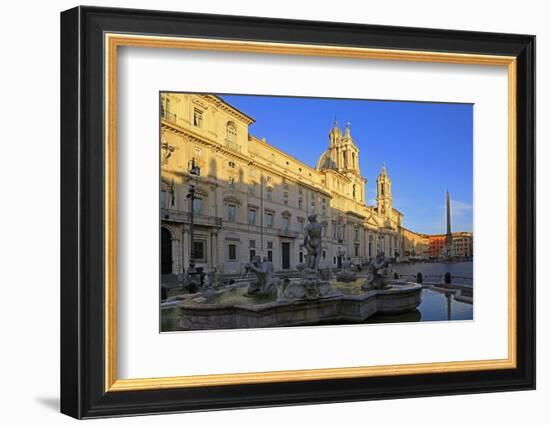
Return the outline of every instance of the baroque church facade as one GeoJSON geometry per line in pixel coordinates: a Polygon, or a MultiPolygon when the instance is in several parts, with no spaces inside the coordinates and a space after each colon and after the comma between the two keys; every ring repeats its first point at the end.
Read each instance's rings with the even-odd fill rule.
{"type": "Polygon", "coordinates": [[[365,263],[382,250],[386,256],[396,258],[403,253],[403,215],[392,206],[392,183],[384,165],[376,182],[377,192],[376,205],[366,205],[366,178],[361,175],[359,164],[359,149],[353,139],[349,122],[342,131],[335,121],[328,135],[328,146],[314,168],[278,149],[267,141],[249,133],[249,127],[255,120],[217,96],[206,94],[162,93],[160,126],[161,140],[161,194],[160,199],[161,221],[161,274],[178,274],[188,267],[191,252],[190,242],[191,203],[188,195],[192,185],[196,191],[193,210],[194,229],[193,248],[196,266],[226,274],[238,274],[254,255],[270,258],[276,271],[293,270],[304,261],[303,230],[310,215],[315,214],[323,227],[322,266],[338,268],[347,256],[355,263],[365,263]],[[190,173],[192,165],[200,167],[200,176],[190,173]]]}

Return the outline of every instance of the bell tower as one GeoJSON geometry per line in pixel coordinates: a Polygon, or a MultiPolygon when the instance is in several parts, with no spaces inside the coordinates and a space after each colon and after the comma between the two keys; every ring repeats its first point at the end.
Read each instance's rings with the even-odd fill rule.
{"type": "Polygon", "coordinates": [[[392,207],[391,181],[388,175],[386,168],[384,163],[377,179],[377,207],[378,213],[386,216],[391,212],[392,207]]]}
{"type": "Polygon", "coordinates": [[[350,122],[348,121],[345,128],[341,143],[340,152],[340,158],[339,167],[342,172],[346,173],[350,172],[360,174],[359,163],[359,150],[355,144],[351,135],[350,122]]]}
{"type": "Polygon", "coordinates": [[[342,136],[342,134],[337,121],[335,117],[334,121],[333,126],[329,133],[329,149],[331,149],[337,147],[340,143],[342,136]]]}

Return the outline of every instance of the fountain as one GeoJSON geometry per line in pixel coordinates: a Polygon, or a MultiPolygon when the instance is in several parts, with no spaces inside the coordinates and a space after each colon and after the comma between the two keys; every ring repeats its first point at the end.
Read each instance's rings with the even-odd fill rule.
{"type": "Polygon", "coordinates": [[[376,313],[397,314],[414,311],[420,303],[421,284],[395,279],[391,279],[381,272],[387,266],[387,262],[383,256],[378,256],[371,263],[367,277],[364,282],[356,278],[352,280],[329,280],[330,270],[320,269],[322,226],[316,220],[316,215],[310,215],[308,224],[305,228],[304,247],[306,251],[306,263],[299,268],[301,275],[297,278],[276,278],[273,274],[273,264],[266,258],[255,257],[246,268],[247,273],[252,273],[255,277],[251,282],[232,285],[215,291],[216,283],[209,282],[209,288],[186,298],[178,304],[180,316],[180,328],[190,330],[253,328],[344,323],[361,323],[376,313]]]}

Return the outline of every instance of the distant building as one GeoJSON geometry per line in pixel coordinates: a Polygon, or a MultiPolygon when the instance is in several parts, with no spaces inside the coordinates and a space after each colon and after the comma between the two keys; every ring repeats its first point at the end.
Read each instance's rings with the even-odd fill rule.
{"type": "Polygon", "coordinates": [[[428,235],[429,249],[429,257],[432,259],[436,259],[442,257],[446,255],[445,249],[447,245],[447,234],[442,234],[440,235],[428,235]]]}
{"type": "Polygon", "coordinates": [[[450,235],[446,234],[425,235],[427,236],[429,247],[429,258],[433,259],[448,258],[453,258],[457,259],[473,257],[473,234],[470,232],[455,232],[450,235]]]}
{"type": "Polygon", "coordinates": [[[452,251],[451,255],[455,258],[473,258],[473,234],[470,232],[456,232],[452,234],[452,251]]]}
{"type": "Polygon", "coordinates": [[[402,227],[402,258],[405,259],[426,259],[430,258],[430,249],[429,238],[427,235],[418,233],[402,227]]]}
{"type": "Polygon", "coordinates": [[[190,252],[190,202],[187,196],[191,183],[197,187],[197,198],[194,204],[194,253],[196,266],[208,269],[216,268],[220,273],[239,273],[254,255],[271,258],[276,270],[290,270],[306,260],[300,245],[303,241],[303,230],[311,213],[324,226],[322,264],[338,268],[344,257],[350,256],[355,263],[366,262],[382,250],[388,257],[398,257],[402,251],[402,213],[392,207],[391,180],[384,165],[378,177],[376,205],[367,205],[365,191],[367,180],[361,174],[359,164],[359,150],[352,137],[349,122],[343,132],[335,121],[328,135],[329,145],[314,168],[249,133],[249,127],[255,120],[215,95],[162,93],[160,129],[161,137],[161,273],[176,274],[188,267],[190,252]],[[199,178],[189,174],[189,164],[193,159],[202,170],[199,178]]]}

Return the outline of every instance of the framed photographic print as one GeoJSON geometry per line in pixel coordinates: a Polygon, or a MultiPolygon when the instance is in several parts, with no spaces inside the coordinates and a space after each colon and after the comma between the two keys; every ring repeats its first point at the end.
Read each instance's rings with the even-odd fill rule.
{"type": "Polygon", "coordinates": [[[80,418],[531,389],[535,388],[535,329],[534,36],[120,9],[79,7],[61,13],[61,161],[62,165],[61,412],[80,418]]]}

